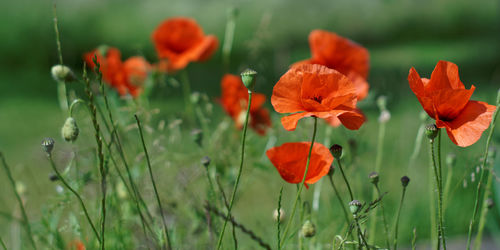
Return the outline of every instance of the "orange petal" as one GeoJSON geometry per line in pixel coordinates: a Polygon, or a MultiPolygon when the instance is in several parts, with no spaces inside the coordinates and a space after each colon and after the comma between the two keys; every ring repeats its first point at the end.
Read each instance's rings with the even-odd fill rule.
{"type": "Polygon", "coordinates": [[[259,135],[265,135],[267,130],[271,125],[271,121],[269,113],[270,112],[266,109],[262,108],[250,113],[251,116],[250,125],[259,135]]]}
{"type": "Polygon", "coordinates": [[[439,90],[433,93],[432,100],[435,109],[440,120],[450,121],[456,118],[462,111],[467,104],[475,89],[473,85],[470,90],[462,89],[445,89],[439,90]]]}
{"type": "Polygon", "coordinates": [[[416,70],[412,67],[410,70],[408,77],[408,81],[411,89],[424,109],[430,117],[435,118],[435,114],[432,99],[426,95],[424,84],[429,82],[429,80],[424,78],[420,78],[420,77],[416,70]]]}
{"type": "Polygon", "coordinates": [[[442,89],[465,89],[464,84],[460,81],[459,77],[458,68],[456,64],[450,62],[444,61],[439,61],[436,66],[432,73],[429,84],[425,85],[425,91],[430,92],[442,89]]]}
{"type": "Polygon", "coordinates": [[[295,67],[288,70],[280,79],[275,85],[273,89],[273,93],[271,98],[271,102],[276,112],[283,113],[292,113],[304,110],[303,109],[301,99],[301,90],[303,77],[303,73],[300,67],[295,67]]]}
{"type": "MultiPolygon", "coordinates": [[[[266,154],[281,176],[284,180],[290,183],[300,183],[303,178],[307,162],[308,155],[311,144],[310,142],[296,142],[294,143],[285,143],[278,147],[274,147],[266,151],[266,154]]],[[[319,179],[327,174],[333,161],[333,157],[329,151],[329,149],[320,143],[315,143],[312,150],[309,167],[306,177],[305,183],[312,184],[318,181],[319,179]]]]}
{"type": "Polygon", "coordinates": [[[441,128],[445,127],[449,137],[452,141],[452,142],[461,147],[466,147],[471,145],[478,141],[483,133],[489,126],[491,122],[493,111],[494,113],[496,107],[480,101],[469,101],[462,112],[453,121],[449,122],[437,120],[436,125],[441,128]]]}
{"type": "Polygon", "coordinates": [[[352,82],[354,85],[356,89],[357,100],[360,101],[364,99],[368,95],[369,89],[369,85],[367,81],[362,77],[355,73],[349,73],[348,77],[352,82]]]}
{"type": "Polygon", "coordinates": [[[362,112],[360,110],[356,109],[357,110],[349,111],[345,112],[339,115],[338,118],[343,125],[347,128],[351,130],[358,130],[366,120],[366,118],[362,112]]]}

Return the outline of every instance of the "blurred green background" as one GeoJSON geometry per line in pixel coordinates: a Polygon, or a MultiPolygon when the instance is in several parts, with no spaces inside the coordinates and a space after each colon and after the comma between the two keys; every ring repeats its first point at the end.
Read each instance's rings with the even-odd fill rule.
{"type": "MultiPolygon", "coordinates": [[[[467,87],[474,84],[477,89],[472,99],[493,103],[500,81],[500,2],[492,0],[371,0],[305,1],[267,0],[217,1],[213,0],[181,1],[82,1],[56,1],[64,62],[80,75],[82,66],[82,54],[102,44],[118,47],[122,52],[122,58],[141,54],[151,62],[157,61],[150,34],[165,17],[186,16],[195,18],[207,34],[216,34],[220,42],[218,51],[208,62],[191,64],[188,69],[193,90],[206,93],[215,99],[220,93],[220,80],[223,74],[221,50],[228,10],[234,6],[238,11],[231,61],[230,72],[235,74],[250,66],[259,72],[257,91],[270,96],[273,86],[291,63],[310,57],[307,36],[312,29],[325,29],[349,38],[368,48],[371,57],[370,84],[370,97],[360,105],[370,120],[359,133],[365,140],[360,147],[363,154],[356,165],[364,166],[359,170],[350,170],[358,175],[360,186],[371,169],[375,153],[378,111],[373,100],[380,95],[386,95],[393,120],[388,123],[385,151],[390,153],[385,156],[382,173],[393,180],[387,186],[398,187],[399,177],[406,173],[406,167],[418,126],[421,107],[410,90],[406,79],[409,69],[414,66],[422,77],[429,77],[438,60],[447,60],[458,64],[461,79],[467,87]]],[[[56,85],[50,74],[50,67],[58,62],[53,22],[53,1],[1,1],[0,30],[0,148],[14,168],[14,175],[26,183],[38,205],[51,194],[40,190],[47,182],[46,177],[49,172],[39,145],[42,138],[48,136],[59,138],[59,129],[65,116],[58,108],[56,85]]],[[[262,161],[265,166],[244,178],[258,178],[257,185],[243,184],[241,203],[236,205],[237,216],[251,227],[258,228],[261,235],[272,234],[273,226],[265,229],[275,204],[279,188],[283,183],[267,161],[262,161]],[[237,210],[251,206],[261,206],[256,213],[237,210]],[[262,196],[268,189],[273,191],[262,196]]],[[[484,135],[482,140],[469,149],[460,149],[446,140],[445,152],[456,152],[464,168],[458,169],[455,182],[458,191],[448,212],[448,236],[465,234],[472,205],[472,188],[462,188],[463,179],[468,179],[484,147],[484,135]]],[[[428,235],[426,221],[419,221],[420,216],[428,216],[428,201],[420,202],[421,192],[426,191],[427,171],[426,144],[417,163],[407,174],[418,183],[409,191],[401,237],[407,243],[413,227],[417,227],[424,240],[428,235]]],[[[150,98],[153,107],[159,108],[165,117],[174,117],[181,103],[180,90],[163,84],[150,98]]],[[[279,115],[272,111],[277,144],[293,140],[309,140],[308,122],[295,135],[285,134],[278,121],[279,115]]],[[[14,205],[6,186],[0,193],[0,210],[9,212],[14,205]]],[[[343,142],[356,137],[355,133],[337,129],[333,137],[343,142]]],[[[216,121],[224,116],[221,108],[214,104],[216,121]]],[[[399,191],[391,193],[389,208],[396,203],[399,191]]],[[[263,147],[266,140],[256,136],[250,139],[263,147]]],[[[30,206],[29,211],[36,216],[40,211],[30,206]]],[[[370,188],[367,183],[363,189],[369,198],[370,188]]],[[[498,131],[494,137],[497,143],[500,137],[498,131]]],[[[2,183],[6,180],[2,171],[0,178],[2,183]]],[[[254,156],[260,156],[261,151],[256,150],[254,156]]],[[[287,194],[292,196],[293,186],[287,194]]]]}

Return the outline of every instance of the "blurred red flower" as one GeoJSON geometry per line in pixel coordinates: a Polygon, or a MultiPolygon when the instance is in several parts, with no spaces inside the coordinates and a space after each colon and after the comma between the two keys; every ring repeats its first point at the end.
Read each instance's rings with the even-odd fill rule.
{"type": "MultiPolygon", "coordinates": [[[[278,147],[274,147],[266,151],[266,154],[281,176],[286,182],[293,183],[301,183],[303,178],[307,162],[307,159],[311,142],[296,142],[292,143],[285,143],[278,147]]],[[[312,184],[316,182],[322,177],[328,174],[329,170],[334,158],[327,147],[319,143],[315,143],[312,150],[308,172],[306,177],[305,184],[312,184]]]]}
{"type": "Polygon", "coordinates": [[[285,129],[291,131],[295,130],[299,119],[306,117],[313,116],[331,121],[337,119],[348,129],[356,130],[364,123],[365,118],[356,107],[357,100],[356,89],[353,83],[344,75],[335,70],[316,64],[305,64],[293,67],[281,77],[274,87],[271,102],[275,110],[280,113],[294,113],[288,116],[282,117],[281,122],[285,129]]]}
{"type": "Polygon", "coordinates": [[[469,90],[465,89],[464,84],[460,81],[457,65],[446,61],[439,61],[432,73],[430,79],[421,78],[415,69],[411,67],[408,77],[410,87],[417,97],[423,108],[431,118],[436,120],[436,124],[438,128],[446,128],[447,133],[452,142],[459,146],[464,147],[472,145],[479,140],[484,130],[488,128],[495,110],[495,106],[482,102],[469,100],[476,88],[472,85],[469,90]]]}
{"type": "Polygon", "coordinates": [[[167,59],[167,61],[161,61],[158,66],[160,70],[170,72],[180,70],[186,67],[191,62],[195,62],[207,60],[214,53],[218,46],[218,41],[216,37],[212,35],[205,35],[201,28],[194,19],[183,17],[178,17],[165,20],[154,30],[152,37],[159,59],[167,59]]]}
{"type": "Polygon", "coordinates": [[[367,49],[352,41],[342,37],[334,33],[322,30],[313,30],[309,36],[309,42],[312,58],[294,64],[295,66],[306,63],[309,64],[319,64],[335,70],[347,76],[355,85],[358,101],[363,99],[368,95],[369,85],[367,81],[369,69],[369,53],[367,49]]]}
{"type": "Polygon", "coordinates": [[[86,248],[84,244],[79,240],[74,240],[70,242],[68,246],[70,248],[68,249],[82,250],[86,250],[86,248]]]}
{"type": "MultiPolygon", "coordinates": [[[[219,101],[226,112],[235,122],[236,126],[241,129],[243,127],[248,103],[248,91],[241,80],[241,78],[235,75],[227,74],[223,77],[221,84],[222,93],[219,101]]],[[[271,126],[271,121],[269,111],[263,107],[266,98],[265,95],[257,93],[252,93],[252,101],[250,109],[249,124],[258,134],[265,135],[267,128],[271,126]]]]}
{"type": "Polygon", "coordinates": [[[117,90],[120,95],[125,95],[128,93],[135,97],[137,97],[141,92],[148,73],[151,67],[149,63],[142,57],[137,56],[131,57],[124,62],[121,61],[121,54],[118,49],[112,47],[99,50],[101,49],[96,49],[84,55],[84,59],[89,67],[94,68],[95,66],[93,59],[95,54],[97,58],[97,61],[100,65],[100,70],[102,73],[104,81],[117,90]]]}

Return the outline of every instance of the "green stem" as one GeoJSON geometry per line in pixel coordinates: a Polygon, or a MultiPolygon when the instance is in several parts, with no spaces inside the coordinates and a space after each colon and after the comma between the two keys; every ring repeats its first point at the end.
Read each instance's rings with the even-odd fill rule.
{"type": "Polygon", "coordinates": [[[314,117],[314,122],[313,133],[309,150],[305,169],[304,174],[297,193],[294,203],[291,215],[283,233],[282,240],[280,245],[280,249],[283,247],[286,240],[287,234],[290,227],[293,221],[293,218],[295,214],[299,198],[303,188],[307,174],[309,168],[312,151],[316,137],[317,129],[317,117],[314,117]]]}
{"type": "Polygon", "coordinates": [[[219,236],[217,245],[217,249],[221,248],[225,230],[228,221],[231,217],[231,212],[236,194],[239,183],[241,177],[243,166],[244,161],[245,145],[246,136],[248,123],[251,104],[252,98],[252,91],[249,90],[248,93],[249,96],[247,109],[245,119],[242,137],[241,142],[241,153],[240,164],[238,173],[234,186],[229,207],[228,209],[228,213],[219,236]]]}
{"type": "Polygon", "coordinates": [[[280,242],[281,244],[281,238],[280,240],[281,234],[281,227],[280,229],[281,223],[281,219],[280,221],[281,215],[281,205],[283,189],[283,185],[280,189],[280,191],[278,201],[278,205],[276,222],[277,226],[277,242],[278,246],[277,249],[280,249],[281,247],[280,242]]]}
{"type": "MultiPolygon", "coordinates": [[[[474,249],[479,250],[481,249],[483,231],[486,223],[486,218],[488,211],[488,206],[487,201],[488,200],[484,199],[481,210],[481,213],[478,226],[478,231],[475,238],[474,245],[474,249]]],[[[493,181],[493,174],[489,173],[484,194],[485,199],[487,196],[488,198],[491,193],[491,189],[493,181]]]]}
{"type": "Polygon", "coordinates": [[[475,223],[477,215],[479,211],[479,206],[482,200],[484,203],[484,196],[481,200],[481,188],[482,188],[485,171],[485,167],[488,156],[490,143],[495,127],[497,117],[499,112],[500,106],[500,89],[497,98],[497,106],[491,120],[490,129],[487,140],[484,154],[483,159],[481,166],[481,173],[478,184],[476,189],[475,200],[474,208],[471,220],[470,221],[467,240],[467,250],[470,250],[471,239],[472,237],[473,226],[475,223]]]}
{"type": "Polygon", "coordinates": [[[142,144],[146,159],[150,177],[154,191],[155,195],[159,208],[162,219],[163,229],[166,239],[167,239],[168,249],[173,249],[172,246],[168,230],[166,223],[166,219],[164,213],[164,212],[161,201],[160,200],[155,181],[153,174],[150,160],[146,146],[140,121],[137,115],[134,115],[135,118],[137,123],[142,144]]]}
{"type": "MultiPolygon", "coordinates": [[[[66,82],[64,81],[58,81],[58,97],[60,104],[61,109],[63,110],[67,110],[69,105],[69,98],[68,93],[66,87],[66,82]]],[[[58,53],[59,61],[59,63],[62,67],[63,63],[62,48],[60,40],[60,35],[58,27],[58,22],[57,15],[56,6],[55,2],[53,7],[54,21],[54,29],[56,36],[56,42],[58,53]]]]}
{"type": "Polygon", "coordinates": [[[0,239],[0,243],[4,250],[7,250],[7,248],[1,236],[0,239]]]}
{"type": "Polygon", "coordinates": [[[224,71],[227,72],[229,71],[230,61],[230,56],[232,48],[234,37],[235,24],[236,24],[235,20],[237,15],[237,10],[233,8],[229,9],[228,10],[228,14],[225,32],[223,48],[222,47],[222,52],[224,71]]]}
{"type": "Polygon", "coordinates": [[[434,176],[436,185],[436,189],[438,193],[438,207],[437,238],[437,248],[435,249],[439,250],[441,245],[442,233],[442,228],[441,209],[439,209],[440,197],[441,197],[440,190],[441,190],[439,176],[439,172],[435,157],[434,146],[434,141],[432,138],[430,141],[430,156],[432,164],[432,167],[434,171],[434,176]]]}
{"type": "Polygon", "coordinates": [[[404,186],[403,185],[403,190],[397,214],[396,219],[394,233],[394,245],[393,249],[396,250],[397,250],[398,236],[398,231],[400,214],[402,209],[402,206],[403,204],[406,191],[406,187],[404,186]]]}
{"type": "MultiPolygon", "coordinates": [[[[375,171],[378,172],[380,171],[383,156],[384,148],[384,144],[383,144],[385,136],[386,127],[386,123],[384,122],[380,122],[379,130],[378,132],[377,151],[375,165],[375,171]]],[[[375,237],[373,237],[376,233],[377,216],[378,210],[374,209],[376,210],[373,210],[370,216],[370,221],[371,219],[369,234],[371,236],[370,243],[373,244],[375,240],[375,237]]],[[[375,200],[377,197],[377,193],[375,189],[372,192],[372,200],[375,200]]],[[[381,112],[386,111],[385,109],[381,109],[381,112]]]]}
{"type": "Polygon", "coordinates": [[[191,92],[191,88],[188,74],[187,70],[182,70],[181,75],[182,81],[181,79],[182,84],[183,94],[184,95],[185,109],[187,116],[190,120],[194,118],[194,111],[192,102],[190,100],[191,92]]]}
{"type": "Polygon", "coordinates": [[[32,232],[29,220],[23,203],[21,197],[16,188],[16,184],[9,167],[2,152],[0,152],[0,157],[2,158],[2,162],[8,178],[12,187],[17,200],[22,214],[25,227],[26,230],[28,234],[29,238],[31,244],[35,250],[37,249],[32,232]]]}
{"type": "MultiPolygon", "coordinates": [[[[430,211],[430,223],[431,227],[430,231],[431,237],[431,245],[433,245],[437,243],[440,244],[440,242],[437,238],[436,236],[438,233],[437,229],[438,227],[436,220],[436,212],[435,193],[435,189],[434,185],[431,180],[433,177],[433,167],[430,167],[428,172],[429,184],[429,195],[430,207],[429,205],[430,211]]],[[[430,160],[430,165],[433,166],[432,160],[432,155],[430,152],[429,162],[430,160]]]]}
{"type": "Polygon", "coordinates": [[[350,185],[348,180],[347,179],[342,167],[340,160],[340,159],[336,158],[338,159],[336,159],[340,170],[345,183],[348,189],[351,201],[355,200],[354,199],[353,193],[350,185]]]}
{"type": "Polygon", "coordinates": [[[438,198],[439,220],[441,231],[441,238],[443,245],[443,249],[446,250],[446,240],[444,222],[443,198],[443,185],[441,157],[441,135],[442,133],[440,128],[438,131],[438,140],[437,151],[438,163],[439,183],[438,198]]]}
{"type": "Polygon", "coordinates": [[[50,162],[51,166],[53,170],[56,174],[58,178],[63,184],[66,188],[72,192],[78,200],[86,217],[86,218],[90,225],[99,243],[101,243],[100,235],[99,234],[90,217],[87,209],[81,197],[76,190],[75,190],[70,186],[57,169],[57,168],[50,153],[47,156],[50,162]]]}
{"type": "Polygon", "coordinates": [[[349,215],[345,206],[345,204],[342,199],[338,190],[335,185],[333,181],[333,177],[331,175],[327,175],[329,176],[330,183],[340,204],[343,211],[344,215],[347,225],[349,225],[350,224],[349,215]]]}

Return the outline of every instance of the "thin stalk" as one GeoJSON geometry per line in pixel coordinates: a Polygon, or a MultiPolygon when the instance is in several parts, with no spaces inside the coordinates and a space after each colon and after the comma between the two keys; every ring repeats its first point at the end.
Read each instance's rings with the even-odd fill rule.
{"type": "Polygon", "coordinates": [[[443,194],[444,204],[445,211],[448,206],[449,198],[450,200],[449,196],[451,185],[453,174],[453,168],[451,164],[447,164],[446,180],[444,186],[443,194]]]}
{"type": "Polygon", "coordinates": [[[441,231],[441,238],[443,245],[443,249],[446,250],[446,241],[444,224],[444,220],[443,199],[443,186],[441,156],[441,129],[439,129],[438,132],[437,156],[438,163],[439,183],[438,198],[439,220],[441,231]]]}
{"type": "MultiPolygon", "coordinates": [[[[380,202],[380,207],[382,211],[382,215],[384,227],[384,229],[386,236],[386,240],[387,248],[390,249],[390,242],[389,231],[387,221],[385,214],[385,210],[382,202],[380,202]]],[[[381,192],[377,183],[374,183],[375,188],[377,192],[378,197],[382,196],[381,195],[381,192]]],[[[373,234],[372,236],[374,236],[373,234]]]]}
{"type": "Polygon", "coordinates": [[[99,233],[93,223],[90,217],[87,209],[81,197],[76,190],[75,190],[70,186],[57,169],[57,168],[51,154],[47,154],[50,163],[53,170],[56,174],[58,178],[63,184],[66,188],[72,192],[78,200],[86,217],[86,218],[92,229],[96,237],[101,245],[101,241],[99,233]]]}
{"type": "Polygon", "coordinates": [[[245,145],[246,136],[250,110],[252,98],[252,91],[248,91],[249,96],[247,109],[245,119],[242,138],[241,141],[241,152],[240,165],[237,177],[234,186],[231,198],[230,204],[228,210],[228,214],[225,220],[221,231],[219,237],[217,245],[217,249],[221,248],[225,230],[228,221],[231,217],[231,212],[236,194],[239,183],[241,177],[243,166],[244,161],[245,145]]]}
{"type": "Polygon", "coordinates": [[[155,195],[159,208],[162,220],[163,228],[164,233],[166,237],[168,246],[168,249],[173,249],[172,246],[171,241],[166,223],[166,219],[164,213],[163,207],[161,202],[159,196],[153,174],[150,160],[148,152],[146,147],[144,138],[141,124],[139,119],[137,115],[134,115],[135,118],[137,123],[142,144],[146,159],[149,172],[155,195]]]}
{"type": "Polygon", "coordinates": [[[188,74],[187,70],[182,70],[181,75],[182,88],[184,97],[185,106],[185,110],[187,115],[189,119],[193,119],[194,115],[194,110],[192,102],[190,100],[191,92],[191,88],[188,74]]]}
{"type": "MultiPolygon", "coordinates": [[[[67,110],[69,106],[69,98],[68,93],[66,87],[66,82],[65,80],[63,81],[57,81],[58,83],[58,97],[60,104],[61,109],[63,110],[67,110]]],[[[53,6],[54,24],[54,29],[56,37],[56,43],[58,52],[59,62],[60,65],[63,65],[62,46],[61,46],[59,29],[58,28],[58,21],[57,16],[56,5],[55,2],[53,6]]]]}
{"type": "MultiPolygon", "coordinates": [[[[437,243],[440,247],[440,241],[436,236],[438,233],[438,226],[436,220],[436,208],[435,197],[435,193],[436,187],[435,189],[434,185],[431,180],[433,177],[433,168],[434,167],[430,167],[428,172],[429,184],[429,195],[430,207],[429,205],[430,211],[430,222],[431,228],[430,232],[431,238],[431,246],[437,243]]],[[[431,154],[429,158],[430,164],[432,166],[433,166],[433,164],[431,160],[432,156],[431,154]]]]}
{"type": "Polygon", "coordinates": [[[29,240],[32,246],[35,250],[37,249],[32,232],[29,220],[23,203],[21,197],[16,188],[16,184],[9,167],[4,156],[2,152],[0,152],[0,157],[2,158],[2,162],[8,178],[12,187],[17,200],[20,208],[23,219],[24,225],[29,237],[29,240]]]}
{"type": "Polygon", "coordinates": [[[354,198],[352,190],[348,180],[347,179],[342,167],[340,160],[340,159],[336,158],[338,159],[336,159],[340,170],[345,183],[348,189],[351,201],[355,199],[354,198]]]}
{"type": "MultiPolygon", "coordinates": [[[[216,179],[217,183],[217,184],[223,198],[224,204],[227,210],[229,207],[229,203],[227,199],[227,197],[225,193],[219,178],[216,179]]],[[[236,235],[235,225],[233,223],[232,229],[234,244],[234,249],[238,249],[238,243],[236,235]]]]}
{"type": "Polygon", "coordinates": [[[412,238],[411,244],[412,250],[416,250],[416,241],[417,239],[416,228],[414,228],[412,238]]]}
{"type": "Polygon", "coordinates": [[[315,142],[317,130],[317,117],[314,117],[314,122],[313,133],[307,159],[305,171],[296,196],[291,214],[288,222],[286,226],[283,234],[282,241],[280,244],[281,249],[285,243],[288,231],[293,221],[293,218],[295,214],[298,202],[299,199],[304,185],[308,170],[309,169],[310,161],[311,156],[313,147],[315,142]]]}
{"type": "Polygon", "coordinates": [[[396,219],[394,233],[394,245],[393,249],[396,250],[397,250],[398,236],[399,221],[400,215],[402,208],[406,191],[406,186],[403,186],[403,190],[397,214],[396,219]]]}
{"type": "Polygon", "coordinates": [[[340,204],[343,211],[346,222],[348,225],[350,224],[349,215],[347,210],[338,190],[335,185],[333,181],[333,177],[331,175],[327,175],[329,176],[330,183],[340,204]]]}
{"type": "Polygon", "coordinates": [[[439,177],[439,173],[438,166],[436,162],[434,148],[434,141],[432,138],[430,141],[430,151],[431,164],[434,171],[434,176],[436,184],[436,189],[438,193],[438,211],[437,232],[437,245],[436,249],[439,250],[441,245],[441,240],[443,235],[442,232],[442,218],[441,209],[439,209],[439,201],[441,196],[440,191],[441,190],[439,177]]]}
{"type": "MultiPolygon", "coordinates": [[[[478,230],[475,238],[474,245],[474,249],[479,250],[481,249],[483,231],[486,223],[486,219],[488,211],[488,203],[486,199],[484,199],[481,210],[481,213],[478,226],[478,230]]],[[[493,181],[493,174],[489,173],[487,181],[486,184],[486,188],[484,192],[484,194],[485,198],[490,196],[491,194],[491,188],[493,181]]]]}
{"type": "Polygon", "coordinates": [[[4,250],[7,250],[7,248],[1,236],[0,239],[0,243],[4,250]]]}
{"type": "Polygon", "coordinates": [[[489,147],[494,130],[500,107],[500,89],[497,96],[496,110],[493,115],[491,120],[490,129],[487,140],[484,154],[483,159],[481,166],[481,173],[476,190],[474,208],[471,220],[470,221],[467,240],[467,250],[470,250],[471,239],[472,237],[473,226],[475,223],[477,215],[479,211],[479,206],[482,199],[484,203],[484,196],[481,200],[481,188],[482,188],[485,171],[485,167],[487,160],[489,151],[489,147]]]}
{"type": "Polygon", "coordinates": [[[228,11],[226,27],[225,31],[224,42],[222,50],[222,54],[223,60],[224,71],[227,72],[229,71],[230,61],[230,56],[232,48],[232,46],[234,38],[234,34],[236,22],[235,21],[237,14],[237,10],[234,8],[229,8],[228,11]]]}
{"type": "Polygon", "coordinates": [[[277,243],[278,245],[277,249],[280,249],[281,247],[280,242],[281,244],[281,238],[280,240],[281,232],[281,211],[281,205],[283,190],[283,185],[280,189],[278,201],[278,205],[276,222],[277,230],[277,243]]]}

